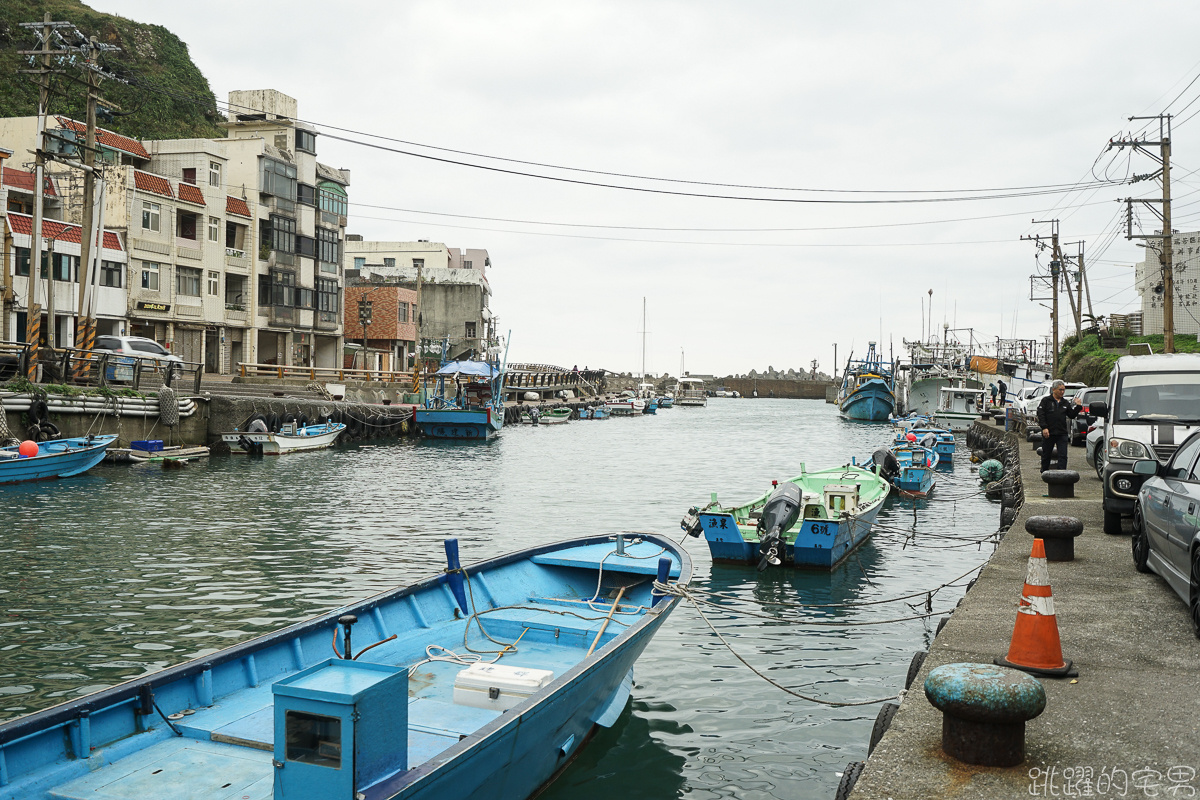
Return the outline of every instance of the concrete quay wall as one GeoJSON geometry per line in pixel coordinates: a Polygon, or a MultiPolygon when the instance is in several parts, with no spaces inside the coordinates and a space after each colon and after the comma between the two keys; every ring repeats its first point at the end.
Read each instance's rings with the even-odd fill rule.
{"type": "Polygon", "coordinates": [[[1008,434],[1017,443],[1025,497],[1015,521],[931,647],[925,662],[849,795],[854,800],[925,800],[935,798],[1123,797],[1166,797],[1200,795],[1200,712],[1200,641],[1190,631],[1187,606],[1158,576],[1134,571],[1128,534],[1113,536],[1102,533],[1101,482],[1087,465],[1081,448],[1071,448],[1068,467],[1081,472],[1074,499],[1048,499],[1040,475],[1040,458],[1020,434],[1008,434]],[[941,751],[942,715],[927,701],[922,688],[931,668],[958,662],[990,663],[1008,651],[1033,539],[1023,528],[1029,516],[1066,514],[1084,521],[1084,533],[1075,540],[1075,561],[1048,564],[1063,655],[1078,667],[1078,679],[1040,678],[1048,697],[1045,712],[1025,725],[1025,763],[1013,768],[976,767],[956,761],[941,751]]]}
{"type": "Polygon", "coordinates": [[[818,399],[825,399],[827,387],[832,385],[829,381],[806,380],[785,380],[726,378],[717,382],[726,388],[738,392],[744,397],[752,397],[756,388],[759,398],[818,399]]]}

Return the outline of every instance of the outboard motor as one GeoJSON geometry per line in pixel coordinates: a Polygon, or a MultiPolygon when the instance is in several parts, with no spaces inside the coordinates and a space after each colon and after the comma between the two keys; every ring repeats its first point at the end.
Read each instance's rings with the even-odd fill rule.
{"type": "Polygon", "coordinates": [[[757,570],[762,571],[769,565],[780,565],[783,559],[784,545],[783,536],[796,522],[800,514],[802,502],[802,495],[799,487],[792,483],[786,482],[775,488],[763,507],[757,528],[760,538],[759,552],[762,557],[757,570]]]}
{"type": "Polygon", "coordinates": [[[928,449],[934,449],[937,442],[937,435],[931,432],[923,435],[919,441],[920,445],[928,449]]]}
{"type": "Polygon", "coordinates": [[[533,426],[538,426],[540,417],[540,412],[539,407],[535,406],[530,408],[530,412],[531,422],[533,426]]]}
{"type": "Polygon", "coordinates": [[[871,461],[879,467],[879,474],[881,478],[890,482],[892,478],[898,475],[900,471],[900,465],[894,454],[889,450],[881,448],[872,454],[871,461]]]}
{"type": "Polygon", "coordinates": [[[699,509],[693,505],[685,514],[681,521],[680,526],[682,530],[686,532],[688,536],[699,537],[702,532],[702,527],[699,518],[699,509]]]}

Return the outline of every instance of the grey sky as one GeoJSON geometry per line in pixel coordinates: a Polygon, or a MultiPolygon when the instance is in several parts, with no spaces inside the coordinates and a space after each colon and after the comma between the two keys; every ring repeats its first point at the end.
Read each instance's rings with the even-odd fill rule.
{"type": "MultiPolygon", "coordinates": [[[[1073,184],[1084,177],[1153,171],[1147,157],[1102,152],[1109,138],[1131,127],[1125,117],[1161,111],[1200,71],[1195,40],[1200,4],[1193,2],[912,2],[375,2],[208,2],[197,6],[153,0],[92,0],[96,9],[167,27],[185,41],[221,101],[231,89],[275,88],[298,98],[301,117],[314,123],[488,155],[620,173],[732,184],[833,189],[941,190],[1073,184]]],[[[648,370],[678,372],[682,348],[690,371],[716,373],[819,365],[829,372],[836,341],[840,359],[882,335],[884,344],[921,336],[921,299],[933,288],[933,322],[974,328],[980,338],[1048,333],[1048,313],[1028,300],[1035,248],[1018,237],[1048,230],[1029,221],[1057,215],[1065,242],[1087,239],[1096,313],[1137,310],[1129,265],[1142,257],[1121,235],[1100,255],[1102,236],[1117,227],[1115,197],[1156,195],[1155,182],[1017,199],[878,205],[819,205],[689,198],[564,184],[433,162],[325,139],[317,142],[321,161],[352,170],[350,231],[370,239],[443,241],[453,247],[486,247],[492,256],[493,309],[512,336],[511,359],[626,370],[640,369],[642,296],[648,302],[648,370]],[[463,219],[422,212],[581,225],[697,230],[582,228],[463,219]]],[[[1174,140],[1177,229],[1200,229],[1200,205],[1187,207],[1199,185],[1200,120],[1185,122],[1200,100],[1182,112],[1174,140]]],[[[718,194],[730,189],[555,172],[576,179],[718,194]]],[[[745,191],[757,196],[845,199],[853,196],[745,191]]],[[[531,172],[551,170],[472,158],[474,162],[531,172]]],[[[1200,94],[1198,81],[1170,109],[1177,111],[1200,94]]]]}

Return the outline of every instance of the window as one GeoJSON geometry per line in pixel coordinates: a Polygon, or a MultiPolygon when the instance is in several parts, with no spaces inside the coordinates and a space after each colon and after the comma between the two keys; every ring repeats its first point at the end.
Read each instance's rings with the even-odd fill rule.
{"type": "Polygon", "coordinates": [[[316,155],[316,143],[315,145],[316,136],[313,132],[297,128],[295,132],[295,143],[296,149],[312,154],[316,155]]]}
{"type": "Polygon", "coordinates": [[[182,181],[187,184],[196,185],[196,174],[197,170],[193,167],[183,168],[182,173],[182,181]]]}
{"type": "Polygon", "coordinates": [[[288,199],[293,201],[297,200],[297,172],[295,166],[264,157],[262,161],[262,171],[261,192],[267,194],[288,199]]]}
{"type": "Polygon", "coordinates": [[[235,223],[231,221],[227,221],[225,227],[225,247],[240,251],[244,251],[248,245],[248,226],[235,223]]]}
{"type": "Polygon", "coordinates": [[[424,258],[413,258],[413,267],[419,269],[424,267],[424,258]]]}
{"type": "Polygon", "coordinates": [[[354,257],[354,268],[360,270],[365,267],[365,257],[354,257]]]}
{"type": "Polygon", "coordinates": [[[142,206],[142,229],[157,232],[160,230],[160,213],[161,209],[160,204],[148,201],[143,201],[142,206]]]}
{"type": "Polygon", "coordinates": [[[337,231],[318,227],[316,231],[318,246],[318,260],[328,264],[335,264],[340,263],[340,242],[337,231]]]}
{"type": "Polygon", "coordinates": [[[221,185],[221,164],[217,162],[210,162],[209,167],[209,186],[220,187],[221,185]]]}
{"type": "Polygon", "coordinates": [[[148,290],[157,291],[160,289],[159,275],[160,275],[160,264],[153,262],[142,261],[141,287],[148,290]]]}
{"type": "Polygon", "coordinates": [[[337,717],[313,714],[299,711],[288,710],[285,715],[285,760],[340,770],[342,763],[342,749],[341,720],[337,717]]]}
{"type": "Polygon", "coordinates": [[[211,296],[219,296],[220,272],[210,270],[208,273],[208,294],[211,296]]]}
{"type": "Polygon", "coordinates": [[[201,282],[202,270],[195,268],[180,266],[176,267],[176,291],[179,295],[200,297],[201,293],[201,282]]]}
{"type": "Polygon", "coordinates": [[[321,210],[333,214],[344,216],[348,215],[348,201],[346,192],[340,185],[329,182],[320,182],[319,187],[319,203],[321,210]]]}
{"type": "Polygon", "coordinates": [[[315,238],[302,235],[295,235],[295,253],[299,255],[315,258],[317,250],[315,238]]]}
{"type": "Polygon", "coordinates": [[[294,303],[295,272],[271,269],[268,276],[260,276],[260,285],[259,300],[260,304],[291,307],[294,303]]]}
{"type": "Polygon", "coordinates": [[[195,241],[197,240],[198,215],[188,212],[178,211],[178,237],[184,239],[195,241]]]}
{"type": "Polygon", "coordinates": [[[215,217],[209,217],[208,228],[208,241],[215,243],[219,243],[220,239],[220,219],[215,217]]]}
{"type": "Polygon", "coordinates": [[[408,309],[408,303],[404,302],[399,303],[398,321],[402,323],[407,323],[409,318],[408,309]]]}
{"type": "Polygon", "coordinates": [[[295,306],[297,308],[313,309],[314,305],[314,290],[309,288],[297,287],[294,292],[295,306]]]}
{"type": "Polygon", "coordinates": [[[101,261],[101,268],[100,285],[108,287],[121,288],[123,284],[122,278],[123,272],[123,265],[119,263],[107,261],[101,261]]]}
{"type": "Polygon", "coordinates": [[[395,258],[390,258],[386,257],[383,259],[385,268],[395,268],[395,258]]]}
{"type": "Polygon", "coordinates": [[[339,310],[338,297],[338,284],[336,280],[318,278],[316,282],[317,290],[317,307],[319,311],[326,312],[335,313],[339,310]]]}
{"type": "Polygon", "coordinates": [[[76,256],[54,253],[54,280],[72,282],[77,281],[78,265],[80,259],[76,256]]]}
{"type": "Polygon", "coordinates": [[[465,324],[466,338],[471,339],[476,338],[476,322],[466,322],[465,324]]]}
{"type": "Polygon", "coordinates": [[[295,239],[296,223],[294,219],[272,214],[267,222],[267,234],[265,238],[270,244],[270,248],[287,253],[295,253],[295,239]]]}
{"type": "Polygon", "coordinates": [[[464,262],[463,260],[463,268],[468,269],[472,269],[473,267],[473,262],[469,260],[465,260],[464,262]]]}
{"type": "Polygon", "coordinates": [[[297,183],[297,202],[306,205],[313,206],[317,206],[317,191],[315,187],[304,183],[297,183]]]}

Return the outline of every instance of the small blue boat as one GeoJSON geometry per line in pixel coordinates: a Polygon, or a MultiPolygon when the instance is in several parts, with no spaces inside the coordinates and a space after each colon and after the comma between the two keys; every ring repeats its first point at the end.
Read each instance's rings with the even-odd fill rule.
{"type": "Polygon", "coordinates": [[[586,420],[591,419],[591,409],[585,406],[582,406],[577,411],[577,415],[579,420],[586,420]]]}
{"type": "Polygon", "coordinates": [[[894,444],[902,445],[911,441],[927,448],[931,448],[939,455],[938,468],[947,468],[952,466],[953,458],[956,448],[956,443],[953,432],[945,429],[933,427],[914,427],[905,431],[897,432],[894,444]],[[910,433],[915,437],[911,440],[907,438],[910,433]]]}
{"type": "Polygon", "coordinates": [[[657,402],[657,398],[647,398],[642,411],[643,414],[656,414],[658,406],[657,402]]]}
{"type": "Polygon", "coordinates": [[[595,420],[606,419],[610,418],[611,414],[607,407],[604,404],[591,408],[591,419],[595,420]]]}
{"type": "Polygon", "coordinates": [[[469,361],[446,361],[434,375],[437,380],[436,386],[423,405],[415,410],[415,422],[423,435],[434,438],[487,440],[500,431],[504,422],[503,387],[505,374],[497,362],[469,361]]]}
{"type": "Polygon", "coordinates": [[[925,497],[932,492],[936,484],[935,471],[939,458],[937,452],[932,449],[909,443],[893,445],[890,451],[897,461],[896,473],[891,477],[891,482],[904,496],[925,497]]]}
{"type": "Polygon", "coordinates": [[[837,397],[839,409],[844,416],[858,421],[885,421],[892,417],[896,404],[892,362],[883,362],[877,353],[875,343],[870,341],[867,355],[861,360],[848,359],[843,380],[837,397]]]}
{"type": "Polygon", "coordinates": [[[681,598],[653,591],[654,582],[689,582],[693,568],[686,550],[668,538],[648,534],[633,538],[594,536],[538,546],[461,569],[456,540],[446,540],[448,570],[416,585],[392,590],[240,644],[0,725],[0,800],[187,798],[191,800],[468,800],[523,800],[537,793],[572,760],[597,726],[612,726],[629,703],[634,663],[681,598]]]}
{"type": "Polygon", "coordinates": [[[673,408],[674,400],[671,396],[665,395],[657,398],[657,404],[658,408],[662,409],[673,408]]]}
{"type": "Polygon", "coordinates": [[[103,460],[107,449],[117,439],[115,435],[93,436],[52,440],[39,443],[37,455],[27,457],[19,454],[19,445],[0,448],[0,484],[34,481],[74,476],[86,472],[103,460]]]}

